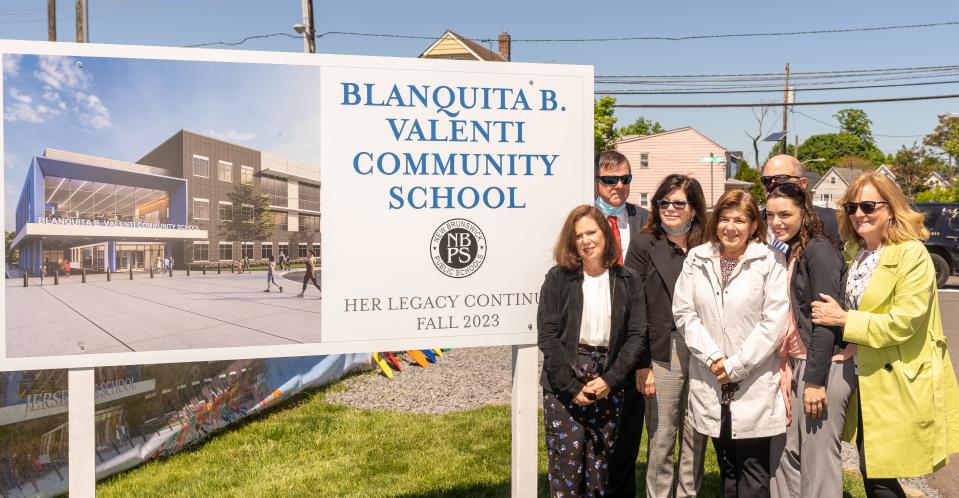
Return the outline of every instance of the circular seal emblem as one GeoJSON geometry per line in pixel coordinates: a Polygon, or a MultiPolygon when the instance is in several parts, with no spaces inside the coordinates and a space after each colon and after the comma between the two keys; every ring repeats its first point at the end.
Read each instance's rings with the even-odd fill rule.
{"type": "Polygon", "coordinates": [[[460,218],[455,218],[442,223],[434,232],[430,241],[430,250],[431,258],[436,268],[443,274],[453,278],[461,278],[470,276],[478,270],[485,260],[487,246],[485,236],[480,228],[474,222],[460,218]]]}

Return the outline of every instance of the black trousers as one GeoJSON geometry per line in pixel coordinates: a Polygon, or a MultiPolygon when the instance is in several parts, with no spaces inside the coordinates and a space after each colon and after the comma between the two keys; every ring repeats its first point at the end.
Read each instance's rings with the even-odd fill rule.
{"type": "Polygon", "coordinates": [[[712,439],[721,473],[721,479],[725,498],[768,498],[770,494],[770,437],[732,439],[730,407],[724,404],[721,411],[721,429],[719,438],[712,439]]]}
{"type": "Polygon", "coordinates": [[[318,290],[321,290],[320,286],[316,280],[315,273],[311,271],[307,271],[304,276],[303,280],[302,293],[305,293],[307,286],[310,281],[315,285],[318,290]]]}
{"type": "Polygon", "coordinates": [[[609,463],[609,469],[608,496],[618,498],[632,498],[636,496],[636,462],[640,447],[643,432],[645,409],[645,397],[635,389],[635,375],[631,375],[628,380],[625,391],[622,415],[619,431],[613,453],[609,463]]]}
{"type": "Polygon", "coordinates": [[[857,436],[856,440],[860,463],[860,471],[863,478],[865,491],[868,498],[907,498],[904,491],[897,479],[893,478],[885,478],[873,479],[867,477],[865,455],[863,439],[863,430],[861,400],[861,390],[857,399],[858,417],[857,436]]]}
{"type": "MultiPolygon", "coordinates": [[[[608,457],[615,447],[623,400],[622,390],[613,391],[606,397],[586,406],[576,405],[568,394],[552,392],[544,388],[544,417],[547,458],[547,475],[551,497],[571,498],[576,497],[601,497],[608,496],[606,492],[609,472],[608,457]]],[[[603,358],[594,353],[586,353],[581,350],[578,356],[578,368],[586,374],[594,373],[601,374],[603,358]]]]}

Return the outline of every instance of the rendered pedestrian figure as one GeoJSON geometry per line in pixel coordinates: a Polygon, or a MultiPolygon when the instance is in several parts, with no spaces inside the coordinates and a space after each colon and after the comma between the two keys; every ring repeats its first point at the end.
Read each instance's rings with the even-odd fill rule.
{"type": "Polygon", "coordinates": [[[270,292],[273,284],[275,284],[278,288],[281,293],[283,292],[283,287],[275,281],[276,264],[273,256],[271,255],[269,258],[267,270],[267,289],[263,292],[270,292]]]}
{"type": "Polygon", "coordinates": [[[302,290],[296,297],[302,298],[304,297],[308,282],[312,281],[318,290],[321,290],[320,286],[317,281],[315,275],[315,254],[312,249],[308,251],[308,256],[305,261],[306,265],[302,290]]]}

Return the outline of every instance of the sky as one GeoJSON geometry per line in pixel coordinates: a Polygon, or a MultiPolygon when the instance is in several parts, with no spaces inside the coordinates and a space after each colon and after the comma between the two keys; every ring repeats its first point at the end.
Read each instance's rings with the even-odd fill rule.
{"type": "MultiPolygon", "coordinates": [[[[423,36],[415,39],[325,34],[317,42],[317,52],[339,54],[416,57],[448,28],[473,39],[492,39],[505,30],[515,39],[537,39],[691,35],[824,30],[959,21],[959,3],[951,0],[908,2],[880,0],[868,2],[807,1],[791,5],[753,1],[723,2],[659,2],[609,1],[603,3],[526,1],[428,2],[315,2],[316,32],[355,32],[423,36]]],[[[731,38],[675,41],[557,42],[513,42],[513,61],[594,65],[596,75],[628,75],[780,73],[788,62],[793,72],[950,65],[959,63],[959,25],[929,28],[796,36],[731,38]]],[[[183,46],[221,41],[237,41],[251,35],[287,34],[251,40],[235,47],[213,46],[231,50],[303,51],[303,41],[296,38],[291,25],[302,21],[300,0],[89,0],[91,43],[183,46]]],[[[135,91],[110,92],[116,101],[99,102],[110,114],[106,117],[91,100],[80,102],[75,118],[86,130],[73,136],[63,135],[64,148],[89,142],[90,135],[136,127],[139,138],[114,145],[118,159],[136,160],[146,144],[155,144],[179,128],[164,121],[165,108],[144,108],[135,91]],[[100,129],[106,119],[112,126],[100,129]]],[[[755,134],[757,126],[750,109],[617,109],[618,124],[627,124],[641,115],[659,122],[666,129],[692,126],[729,150],[743,150],[750,159],[752,144],[746,133],[755,134]]],[[[919,140],[935,127],[939,112],[959,112],[959,99],[856,105],[869,113],[878,146],[887,153],[919,140]]],[[[304,151],[287,150],[294,145],[268,139],[266,131],[246,129],[234,117],[246,115],[256,103],[229,100],[234,85],[223,85],[222,101],[201,103],[188,125],[201,133],[220,133],[234,141],[304,160],[304,151]]],[[[46,0],[0,0],[0,38],[46,40],[46,0]]],[[[937,86],[798,93],[797,101],[873,98],[959,93],[959,84],[937,86]]],[[[790,114],[790,139],[835,131],[834,124],[834,113],[850,104],[796,108],[811,117],[790,114]]],[[[781,93],[763,94],[639,96],[619,96],[620,103],[770,102],[782,99],[781,93]]],[[[146,81],[140,91],[152,96],[177,95],[182,85],[204,84],[214,87],[224,81],[215,75],[194,75],[183,69],[186,80],[146,81]]],[[[74,1],[58,0],[58,40],[74,40],[74,1]]],[[[85,65],[92,82],[85,91],[94,97],[109,89],[111,68],[85,65]]],[[[781,117],[767,120],[763,134],[780,129],[781,117]]],[[[274,126],[295,128],[288,118],[274,126]]],[[[184,109],[178,109],[173,120],[179,123],[184,109]]],[[[39,153],[25,149],[14,154],[39,153]]]]}

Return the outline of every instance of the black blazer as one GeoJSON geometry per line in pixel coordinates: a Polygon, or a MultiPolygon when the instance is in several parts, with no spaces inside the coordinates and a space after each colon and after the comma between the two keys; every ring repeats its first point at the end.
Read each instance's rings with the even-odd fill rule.
{"type": "Polygon", "coordinates": [[[790,282],[791,304],[795,316],[800,337],[807,350],[807,356],[804,382],[824,386],[827,379],[832,357],[844,347],[841,328],[813,324],[811,316],[811,301],[821,301],[820,293],[829,295],[839,303],[844,304],[844,290],[842,286],[845,282],[846,266],[841,254],[824,238],[816,237],[808,242],[802,256],[797,262],[790,282]]]}
{"type": "Polygon", "coordinates": [[[835,210],[830,208],[825,207],[813,206],[819,218],[823,223],[824,232],[829,235],[833,242],[833,246],[837,248],[838,251],[842,251],[843,242],[840,236],[838,226],[837,214],[835,210]]]}
{"type": "Polygon", "coordinates": [[[638,368],[649,368],[651,359],[664,362],[670,362],[671,346],[670,339],[672,332],[676,330],[672,308],[672,298],[676,282],[682,269],[682,265],[685,255],[678,256],[675,249],[665,237],[661,238],[651,233],[643,233],[631,239],[624,266],[635,271],[643,283],[647,316],[646,353],[639,361],[638,368]]]}
{"type": "MultiPolygon", "coordinates": [[[[577,356],[583,307],[583,273],[581,269],[566,270],[556,265],[548,271],[541,290],[537,316],[538,336],[538,345],[544,355],[543,368],[540,383],[543,388],[557,394],[564,393],[575,397],[585,385],[576,377],[574,371],[577,356]]],[[[643,293],[639,280],[633,271],[618,265],[609,268],[611,300],[611,328],[606,370],[601,376],[611,389],[621,387],[629,374],[634,370],[645,343],[646,318],[643,293]]]]}
{"type": "Polygon", "coordinates": [[[645,209],[636,205],[627,202],[626,205],[627,216],[630,229],[630,241],[640,235],[642,227],[646,224],[649,212],[645,209]]]}

